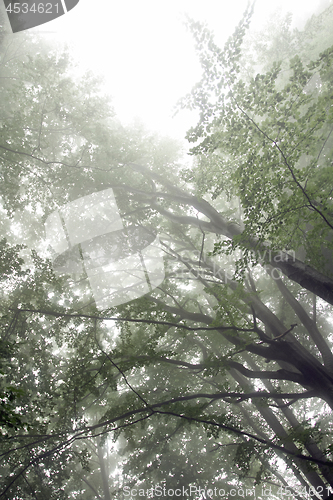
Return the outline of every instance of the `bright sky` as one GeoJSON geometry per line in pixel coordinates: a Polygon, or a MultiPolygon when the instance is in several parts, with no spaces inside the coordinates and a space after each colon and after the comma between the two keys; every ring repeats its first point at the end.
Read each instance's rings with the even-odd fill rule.
{"type": "MultiPolygon", "coordinates": [[[[187,129],[193,124],[194,117],[183,112],[172,120],[173,108],[178,99],[188,92],[200,77],[200,68],[194,51],[192,38],[184,26],[184,13],[188,13],[195,20],[207,21],[210,28],[215,32],[217,42],[222,44],[233,31],[247,5],[247,0],[140,0],[124,0],[120,1],[104,0],[80,0],[79,4],[67,14],[49,23],[30,31],[55,31],[56,35],[45,34],[71,43],[76,57],[81,60],[83,66],[105,76],[107,92],[112,96],[116,113],[122,122],[126,123],[138,117],[151,129],[177,137],[183,138],[187,129]]],[[[290,11],[295,14],[297,24],[301,25],[311,13],[328,4],[331,0],[281,0],[275,1],[257,0],[252,26],[260,27],[271,12],[279,8],[284,12],[290,11]]]]}

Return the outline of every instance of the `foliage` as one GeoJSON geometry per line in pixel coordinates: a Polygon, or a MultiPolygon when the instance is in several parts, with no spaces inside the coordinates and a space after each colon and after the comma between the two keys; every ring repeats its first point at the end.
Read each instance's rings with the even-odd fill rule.
{"type": "Polygon", "coordinates": [[[1,441],[4,484],[0,492],[0,498],[81,498],[123,498],[125,487],[216,488],[227,493],[233,488],[248,488],[258,499],[265,498],[262,488],[271,487],[271,498],[279,498],[279,486],[288,486],[296,499],[300,488],[316,488],[317,498],[326,498],[326,486],[333,485],[331,434],[333,367],[331,328],[332,301],[325,295],[332,282],[317,271],[324,266],[322,249],[330,238],[331,114],[331,51],[324,47],[310,54],[312,62],[303,58],[308,46],[306,35],[291,33],[287,22],[283,27],[284,61],[265,67],[261,75],[251,76],[255,59],[244,69],[242,45],[251,16],[249,9],[223,51],[216,46],[208,29],[190,21],[205,72],[202,80],[183,104],[201,109],[201,122],[187,134],[191,141],[202,141],[192,149],[196,156],[190,170],[182,167],[181,146],[144,130],[143,126],[124,127],[115,120],[109,99],[101,94],[98,79],[90,75],[78,80],[71,76],[72,63],[68,53],[35,51],[38,42],[31,39],[24,54],[11,58],[15,46],[2,47],[3,71],[14,83],[2,87],[1,156],[2,232],[7,234],[1,242],[2,299],[1,308],[1,441]],[[139,225],[159,236],[164,253],[166,277],[162,284],[141,298],[100,312],[83,276],[56,274],[43,240],[43,223],[52,211],[79,197],[112,187],[125,228],[139,225]],[[280,262],[282,279],[275,279],[275,252],[283,248],[299,249],[304,244],[307,252],[298,268],[298,262],[280,262]],[[253,250],[267,250],[267,256],[254,254],[254,268],[244,267],[242,280],[234,280],[239,247],[250,260],[253,250]],[[320,74],[320,87],[303,87],[315,73],[320,74]],[[299,58],[293,52],[295,39],[303,41],[299,58]],[[230,241],[227,252],[221,251],[226,241],[230,241]]]}
{"type": "MultiPolygon", "coordinates": [[[[225,244],[230,251],[240,246],[246,249],[248,240],[253,234],[259,243],[269,241],[272,249],[297,250],[304,247],[307,262],[321,270],[325,267],[332,250],[331,235],[333,226],[331,185],[332,171],[332,122],[331,103],[332,47],[324,50],[311,62],[303,54],[312,29],[317,39],[324,23],[322,15],[319,23],[315,19],[302,36],[297,30],[291,31],[289,17],[279,31],[281,41],[268,32],[263,40],[271,39],[283,51],[273,56],[273,47],[260,53],[265,60],[270,60],[270,67],[262,74],[258,73],[250,77],[239,62],[241,56],[240,47],[245,35],[250,13],[245,15],[236,36],[230,39],[223,52],[215,45],[212,34],[199,23],[190,22],[190,27],[195,36],[204,71],[201,81],[181,103],[182,107],[197,108],[200,112],[200,122],[187,133],[188,141],[198,143],[192,149],[192,154],[198,156],[199,166],[195,174],[200,194],[209,193],[213,187],[212,200],[226,191],[227,196],[238,196],[242,208],[241,218],[245,228],[238,241],[217,243],[214,253],[224,251],[225,244]],[[301,50],[301,56],[295,54],[295,47],[301,50]],[[285,59],[288,54],[289,66],[285,59]]],[[[332,7],[326,13],[326,27],[331,21],[332,7]]],[[[259,39],[258,44],[261,48],[265,44],[259,39]]],[[[244,256],[245,267],[249,260],[244,256]]]]}

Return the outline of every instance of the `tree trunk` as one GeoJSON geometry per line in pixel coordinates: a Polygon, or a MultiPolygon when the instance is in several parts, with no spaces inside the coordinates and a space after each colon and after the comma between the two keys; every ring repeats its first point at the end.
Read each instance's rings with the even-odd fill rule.
{"type": "Polygon", "coordinates": [[[111,498],[109,488],[108,476],[107,476],[105,464],[103,454],[103,448],[100,446],[98,446],[98,453],[100,468],[101,472],[102,480],[104,495],[104,499],[107,500],[111,500],[111,498]]]}
{"type": "MultiPolygon", "coordinates": [[[[283,440],[285,438],[284,446],[287,450],[295,454],[299,454],[300,452],[292,442],[288,441],[288,437],[287,433],[282,425],[273,413],[271,409],[261,405],[253,399],[252,403],[257,409],[278,438],[283,440]]],[[[324,492],[325,485],[319,475],[315,471],[310,469],[309,465],[296,457],[293,457],[292,460],[300,471],[303,473],[310,485],[317,489],[322,489],[324,492]]],[[[233,377],[245,391],[249,391],[249,385],[247,380],[239,373],[235,370],[231,368],[230,373],[233,377]]]]}

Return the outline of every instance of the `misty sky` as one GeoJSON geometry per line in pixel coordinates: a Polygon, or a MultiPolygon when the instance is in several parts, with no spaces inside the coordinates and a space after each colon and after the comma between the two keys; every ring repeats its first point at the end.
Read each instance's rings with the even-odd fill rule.
{"type": "MultiPolygon", "coordinates": [[[[209,26],[215,33],[217,42],[222,44],[233,31],[247,5],[247,0],[200,0],[171,0],[167,1],[145,0],[130,0],[119,2],[108,0],[80,0],[79,4],[69,13],[41,27],[36,28],[35,31],[54,31],[53,35],[45,32],[44,37],[54,37],[59,41],[66,41],[71,44],[76,58],[81,61],[81,66],[104,75],[106,91],[112,96],[116,112],[121,121],[125,124],[137,117],[151,129],[177,137],[183,138],[186,131],[196,118],[189,113],[183,112],[172,120],[173,108],[178,99],[188,92],[200,77],[200,68],[194,51],[192,38],[184,26],[184,14],[188,13],[193,19],[207,22],[209,26]]],[[[252,24],[253,28],[259,29],[271,14],[278,9],[282,12],[292,12],[294,16],[294,24],[301,28],[308,17],[329,4],[331,0],[281,0],[269,2],[265,0],[257,0],[252,24]]]]}

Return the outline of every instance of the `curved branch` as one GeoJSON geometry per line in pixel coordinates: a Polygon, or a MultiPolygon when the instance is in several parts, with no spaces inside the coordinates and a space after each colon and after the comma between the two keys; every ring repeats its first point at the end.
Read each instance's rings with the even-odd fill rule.
{"type": "MultiPolygon", "coordinates": [[[[23,475],[27,469],[41,460],[72,445],[76,440],[85,439],[89,437],[94,436],[93,431],[98,429],[107,427],[119,421],[124,420],[138,414],[146,413],[150,408],[154,408],[154,414],[170,415],[187,420],[217,427],[230,432],[253,439],[270,448],[275,449],[294,457],[307,461],[323,465],[333,465],[333,462],[316,459],[299,453],[295,453],[285,448],[240,429],[211,420],[204,418],[187,416],[183,413],[181,414],[170,411],[158,410],[162,406],[169,405],[176,402],[199,398],[201,397],[208,398],[212,400],[226,397],[223,392],[216,394],[200,394],[182,397],[162,402],[149,405],[149,408],[145,407],[129,411],[111,419],[80,430],[66,440],[53,447],[52,449],[40,454],[29,461],[15,476],[11,478],[10,482],[0,494],[0,498],[5,496],[7,492],[17,479],[23,475]]],[[[145,420],[154,416],[150,413],[149,415],[145,415],[136,421],[126,424],[122,424],[112,429],[105,429],[102,433],[114,431],[125,426],[133,425],[139,421],[145,420]]],[[[249,398],[271,396],[268,392],[256,392],[245,396],[249,398]]],[[[277,394],[273,397],[281,400],[281,397],[296,396],[292,394],[285,395],[283,394],[277,394]]],[[[239,393],[224,393],[236,397],[244,396],[246,395],[239,393]]],[[[301,397],[307,393],[300,394],[297,392],[296,397],[301,397]]]]}
{"type": "Polygon", "coordinates": [[[107,320],[124,322],[159,325],[185,329],[185,330],[189,331],[216,331],[214,330],[225,331],[230,330],[244,332],[254,332],[254,329],[250,328],[240,328],[233,326],[195,327],[190,327],[186,325],[166,321],[162,321],[147,319],[126,318],[120,317],[113,317],[90,315],[75,313],[62,313],[51,311],[49,311],[38,309],[18,308],[16,309],[10,308],[10,310],[14,311],[36,313],[56,317],[81,318],[103,321],[107,320]]]}
{"type": "MultiPolygon", "coordinates": [[[[317,347],[322,356],[323,361],[326,367],[333,373],[333,355],[328,345],[325,340],[322,336],[318,329],[314,320],[310,318],[310,317],[300,303],[296,299],[286,286],[281,279],[275,279],[274,281],[281,293],[285,298],[296,314],[308,332],[314,343],[317,347]]],[[[267,265],[266,270],[270,276],[272,271],[272,266],[267,265]]]]}
{"type": "MultiPolygon", "coordinates": [[[[244,375],[249,378],[256,378],[266,380],[266,379],[283,380],[287,380],[295,382],[299,384],[304,385],[306,382],[302,375],[298,373],[289,371],[284,369],[280,369],[276,371],[253,371],[246,368],[240,363],[232,361],[228,361],[228,365],[230,368],[234,368],[244,375]]],[[[314,393],[314,395],[318,393],[314,393]]]]}
{"type": "Polygon", "coordinates": [[[258,125],[238,104],[233,97],[234,103],[235,101],[236,106],[257,129],[266,139],[273,143],[280,153],[286,166],[288,169],[293,179],[293,180],[304,196],[313,210],[317,212],[319,215],[332,230],[333,227],[322,212],[314,205],[305,190],[297,179],[292,168],[289,164],[285,155],[283,151],[276,140],[271,139],[258,125]]]}

